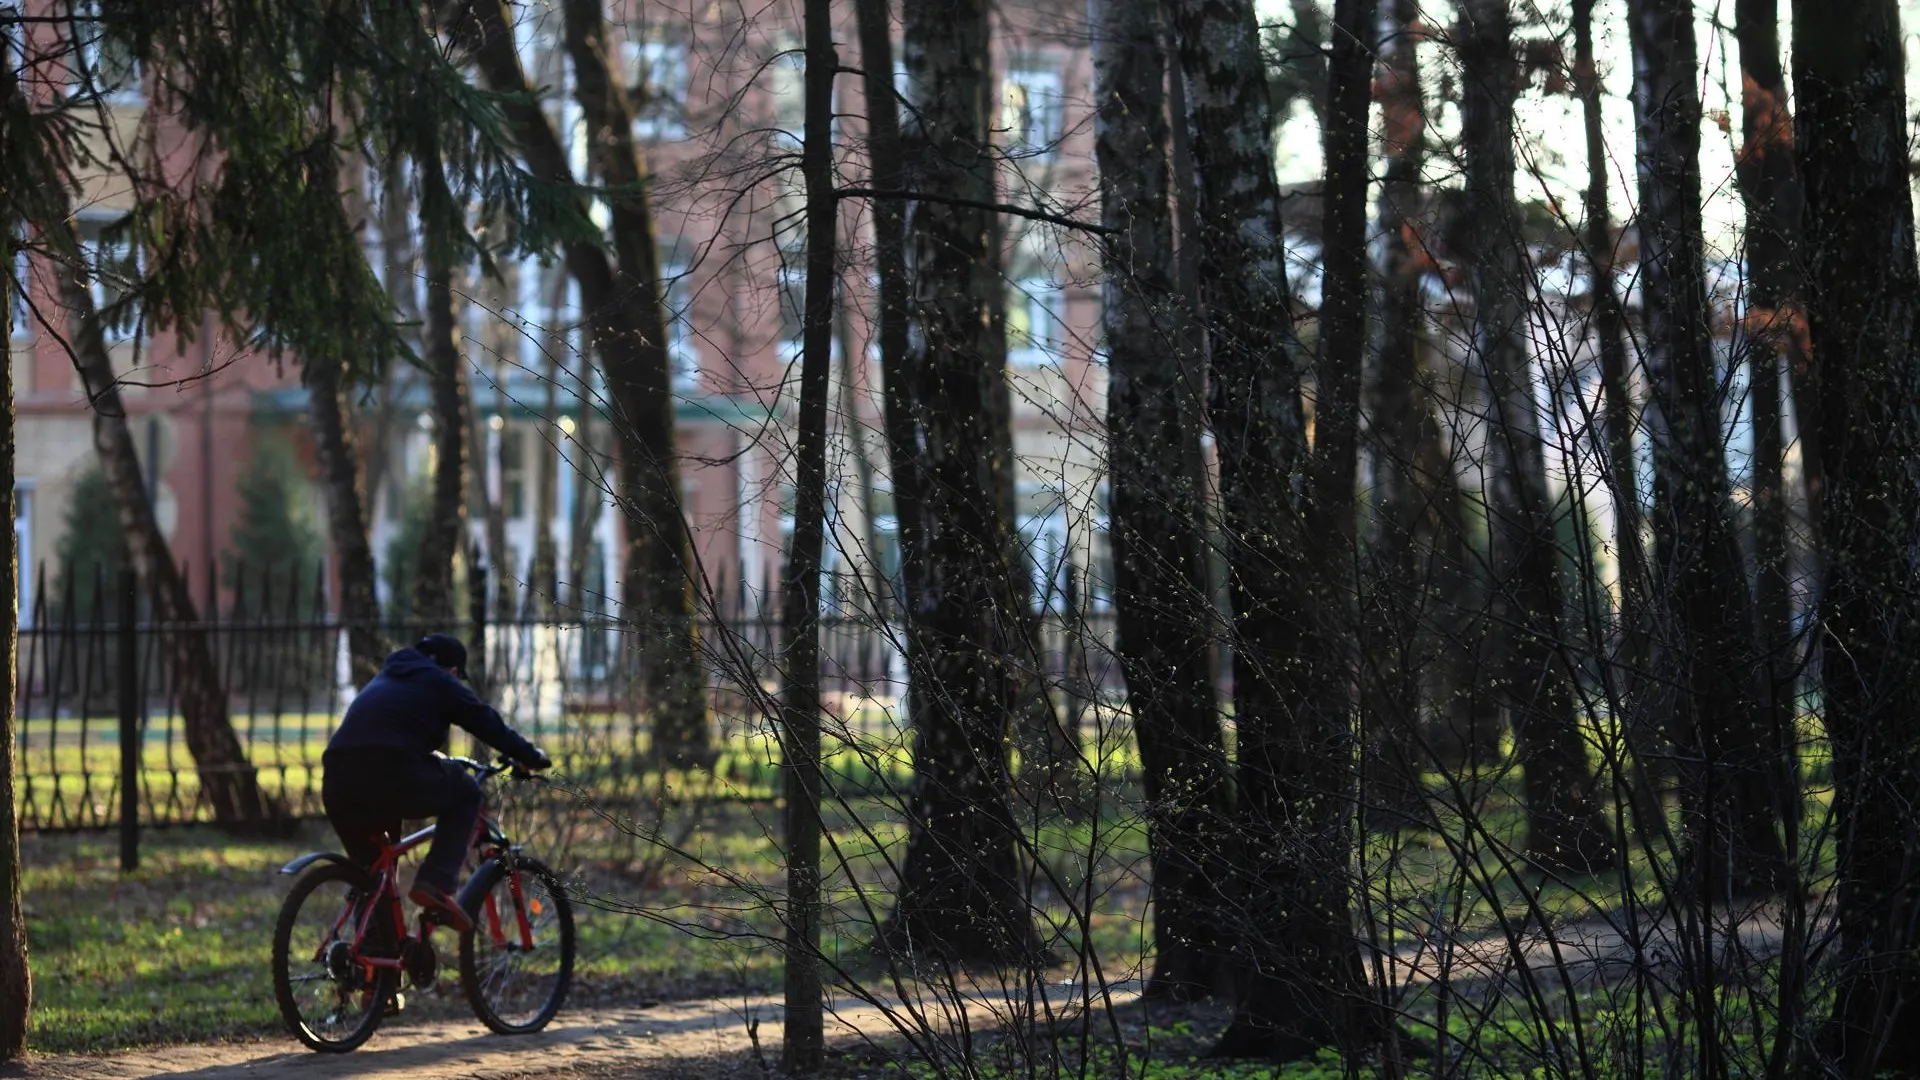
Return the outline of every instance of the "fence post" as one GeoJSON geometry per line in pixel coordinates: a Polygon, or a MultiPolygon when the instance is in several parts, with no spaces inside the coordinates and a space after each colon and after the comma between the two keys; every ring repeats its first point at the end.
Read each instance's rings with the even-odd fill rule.
{"type": "Polygon", "coordinates": [[[120,864],[123,871],[135,871],[139,865],[138,796],[141,757],[139,712],[140,708],[140,689],[138,685],[138,648],[137,633],[138,603],[137,578],[132,568],[123,568],[119,575],[118,671],[120,748],[120,864]]]}

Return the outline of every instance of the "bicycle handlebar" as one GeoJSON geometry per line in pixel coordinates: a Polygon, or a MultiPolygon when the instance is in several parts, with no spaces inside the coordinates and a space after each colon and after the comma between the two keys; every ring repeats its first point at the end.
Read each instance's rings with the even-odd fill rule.
{"type": "Polygon", "coordinates": [[[526,779],[532,774],[507,755],[501,755],[494,764],[488,764],[463,756],[448,756],[447,760],[466,768],[474,773],[477,780],[484,780],[503,772],[511,771],[515,779],[526,779]]]}

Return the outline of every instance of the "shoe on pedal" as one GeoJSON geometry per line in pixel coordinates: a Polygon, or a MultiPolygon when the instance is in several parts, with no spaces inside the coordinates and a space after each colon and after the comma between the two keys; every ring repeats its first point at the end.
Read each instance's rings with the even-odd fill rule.
{"type": "Polygon", "coordinates": [[[406,1007],[406,997],[404,993],[396,992],[383,1003],[382,1018],[390,1018],[403,1013],[406,1007]]]}
{"type": "Polygon", "coordinates": [[[409,893],[409,899],[427,911],[431,917],[458,932],[465,933],[472,930],[473,926],[471,919],[452,896],[445,891],[429,883],[416,882],[409,893]]]}

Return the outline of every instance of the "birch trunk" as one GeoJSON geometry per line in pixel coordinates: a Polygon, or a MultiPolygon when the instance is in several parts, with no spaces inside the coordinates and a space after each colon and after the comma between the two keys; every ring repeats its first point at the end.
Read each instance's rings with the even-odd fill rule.
{"type": "Polygon", "coordinates": [[[1515,162],[1513,109],[1519,86],[1508,0],[1469,0],[1464,6],[1458,47],[1463,71],[1461,139],[1465,153],[1464,190],[1468,219],[1459,227],[1468,258],[1473,311],[1471,356],[1483,371],[1491,413],[1485,481],[1493,577],[1491,656],[1501,660],[1493,672],[1495,694],[1505,704],[1521,762],[1530,858],[1549,866],[1580,870],[1605,866],[1613,847],[1596,803],[1570,670],[1562,660],[1564,581],[1546,479],[1541,427],[1525,329],[1526,273],[1514,190],[1515,162]]]}
{"type": "Polygon", "coordinates": [[[1348,861],[1351,851],[1351,720],[1345,687],[1330,688],[1328,656],[1315,654],[1314,637],[1339,630],[1323,621],[1297,502],[1288,497],[1306,453],[1294,329],[1287,295],[1278,186],[1273,170],[1272,111],[1251,0],[1177,0],[1171,4],[1192,128],[1198,273],[1211,353],[1210,415],[1219,455],[1223,542],[1228,554],[1232,616],[1234,707],[1238,731],[1240,865],[1233,876],[1241,916],[1233,927],[1246,976],[1232,1022],[1215,1053],[1292,1060],[1345,1041],[1364,989],[1349,922],[1348,861]]]}
{"type": "MultiPolygon", "coordinates": [[[[212,646],[200,622],[200,615],[157,521],[91,294],[72,260],[56,260],[61,303],[75,318],[71,354],[91,409],[94,446],[111,488],[133,567],[152,598],[154,620],[172,625],[162,639],[190,752],[196,767],[202,795],[219,824],[248,827],[285,819],[285,806],[261,790],[256,769],[249,761],[230,721],[228,696],[212,646]]],[[[55,244],[65,252],[81,250],[69,218],[55,244]]]]}
{"type": "MultiPolygon", "coordinates": [[[[609,189],[617,267],[595,243],[581,239],[564,244],[565,265],[579,284],[587,334],[606,374],[619,453],[614,488],[628,515],[621,597],[626,620],[647,620],[636,627],[641,696],[654,719],[655,750],[667,763],[700,764],[713,754],[695,612],[690,539],[680,504],[679,471],[652,223],[645,195],[643,162],[631,138],[631,111],[622,89],[607,74],[604,21],[598,0],[571,0],[567,8],[567,47],[592,136],[594,168],[609,189]]],[[[451,31],[470,53],[488,86],[514,96],[501,107],[533,175],[575,191],[570,209],[586,220],[587,199],[577,188],[561,140],[539,108],[515,50],[512,18],[505,0],[474,0],[453,17],[451,31]]]]}

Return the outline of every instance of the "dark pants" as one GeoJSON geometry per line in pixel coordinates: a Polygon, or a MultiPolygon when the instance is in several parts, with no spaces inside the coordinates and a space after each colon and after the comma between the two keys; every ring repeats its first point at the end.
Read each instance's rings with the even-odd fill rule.
{"type": "Polygon", "coordinates": [[[389,837],[397,837],[402,819],[437,818],[436,831],[428,853],[419,868],[417,879],[451,893],[457,888],[459,872],[481,809],[481,794],[477,781],[465,769],[448,761],[434,757],[412,758],[387,750],[329,749],[323,756],[323,804],[329,821],[339,835],[348,857],[369,867],[389,837]]]}

